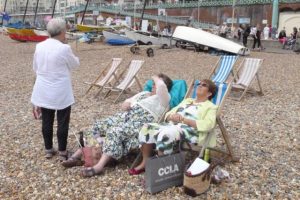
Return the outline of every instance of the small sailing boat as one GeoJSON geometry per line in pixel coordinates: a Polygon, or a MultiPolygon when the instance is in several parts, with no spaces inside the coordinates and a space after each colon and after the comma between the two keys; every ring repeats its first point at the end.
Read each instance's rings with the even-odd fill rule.
{"type": "MultiPolygon", "coordinates": [[[[27,0],[26,6],[23,18],[23,23],[21,24],[15,24],[17,25],[10,28],[7,28],[8,35],[11,39],[22,42],[28,42],[26,41],[35,42],[40,42],[45,40],[49,37],[46,31],[35,30],[33,27],[28,26],[24,25],[27,9],[29,0],[27,0]]],[[[39,1],[40,0],[37,0],[35,12],[35,14],[34,23],[36,18],[39,1]]],[[[55,7],[56,3],[56,0],[55,0],[52,16],[53,17],[55,7]]]]}
{"type": "Polygon", "coordinates": [[[106,42],[111,45],[125,45],[134,44],[135,42],[135,41],[127,37],[125,34],[119,33],[117,31],[109,30],[105,30],[107,31],[103,31],[103,35],[105,38],[105,42],[106,42]]]}

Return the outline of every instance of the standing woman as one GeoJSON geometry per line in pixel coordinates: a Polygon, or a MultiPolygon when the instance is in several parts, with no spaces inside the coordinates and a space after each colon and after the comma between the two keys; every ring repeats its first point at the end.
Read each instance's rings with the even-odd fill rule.
{"type": "Polygon", "coordinates": [[[42,114],[42,131],[45,147],[46,158],[52,158],[56,152],[53,148],[53,128],[55,113],[57,117],[57,138],[58,142],[59,158],[61,161],[66,160],[67,156],[67,150],[66,152],[69,125],[71,110],[71,106],[74,102],[71,79],[71,70],[80,66],[79,60],[73,53],[70,46],[66,44],[66,39],[65,35],[66,31],[66,22],[60,18],[56,18],[49,21],[47,25],[47,30],[50,38],[36,45],[33,62],[33,69],[36,74],[36,78],[31,99],[32,104],[34,105],[33,112],[39,115],[42,114]]]}
{"type": "Polygon", "coordinates": [[[243,44],[246,48],[247,46],[248,37],[250,33],[250,27],[247,25],[243,25],[243,44]]]}
{"type": "Polygon", "coordinates": [[[264,36],[264,40],[268,40],[269,38],[270,29],[268,24],[264,27],[263,32],[264,36]]]}
{"type": "MultiPolygon", "coordinates": [[[[256,36],[257,46],[258,50],[259,50],[263,49],[261,43],[261,30],[260,25],[257,25],[256,36]]],[[[254,47],[255,49],[255,46],[254,47]]]]}

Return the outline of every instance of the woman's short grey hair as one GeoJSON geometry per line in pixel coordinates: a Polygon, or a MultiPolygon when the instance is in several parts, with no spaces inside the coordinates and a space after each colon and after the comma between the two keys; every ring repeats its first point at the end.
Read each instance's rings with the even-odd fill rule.
{"type": "Polygon", "coordinates": [[[54,37],[59,35],[64,31],[66,30],[66,24],[65,20],[64,20],[61,18],[53,18],[55,19],[51,19],[48,23],[47,26],[47,30],[50,36],[50,37],[54,37]]]}

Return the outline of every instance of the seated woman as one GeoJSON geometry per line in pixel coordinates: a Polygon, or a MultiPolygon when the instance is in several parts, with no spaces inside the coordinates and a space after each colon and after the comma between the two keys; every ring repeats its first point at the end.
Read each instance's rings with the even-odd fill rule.
{"type": "MultiPolygon", "coordinates": [[[[127,155],[130,149],[138,148],[139,145],[138,136],[139,131],[144,124],[147,123],[153,122],[161,118],[163,114],[169,107],[170,96],[169,92],[172,86],[172,80],[167,76],[163,74],[159,74],[158,76],[153,76],[152,78],[154,82],[152,88],[152,92],[143,91],[128,99],[122,104],[122,108],[123,112],[118,113],[104,120],[96,121],[91,132],[85,135],[92,135],[94,139],[102,144],[101,137],[106,137],[102,145],[102,155],[98,163],[93,168],[84,168],[81,174],[85,177],[89,177],[100,174],[103,170],[104,167],[112,158],[117,160],[126,155],[127,155]]],[[[82,160],[81,162],[82,152],[80,148],[66,161],[61,163],[64,167],[70,167],[83,165],[82,160]]]]}
{"type": "MultiPolygon", "coordinates": [[[[139,141],[140,141],[143,158],[142,162],[136,167],[128,170],[130,175],[136,175],[145,171],[145,167],[146,161],[149,157],[154,146],[155,145],[159,155],[167,154],[171,154],[173,150],[173,143],[181,139],[187,141],[190,143],[196,143],[200,144],[203,143],[208,131],[214,128],[216,121],[217,106],[210,101],[214,96],[216,92],[216,85],[210,80],[204,80],[199,83],[196,93],[197,95],[196,99],[188,98],[183,101],[176,107],[167,113],[165,119],[166,123],[159,124],[155,123],[148,123],[143,126],[139,134],[139,141]]],[[[213,146],[216,142],[215,136],[211,141],[209,145],[213,146]]]]}

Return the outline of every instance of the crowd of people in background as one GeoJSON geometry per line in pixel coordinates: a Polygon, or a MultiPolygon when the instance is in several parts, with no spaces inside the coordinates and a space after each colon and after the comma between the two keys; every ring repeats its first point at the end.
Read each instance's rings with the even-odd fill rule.
{"type": "Polygon", "coordinates": [[[252,50],[260,50],[265,49],[262,44],[261,39],[266,40],[278,40],[282,45],[282,49],[288,49],[293,50],[296,43],[298,37],[300,39],[300,27],[298,32],[298,28],[294,27],[292,33],[289,35],[286,34],[285,26],[279,33],[277,28],[267,24],[263,28],[260,24],[249,26],[251,25],[242,24],[237,27],[230,24],[223,23],[221,26],[217,25],[213,31],[213,33],[218,35],[224,38],[233,38],[238,41],[242,42],[245,47],[248,47],[248,39],[251,38],[253,39],[252,50]]]}

